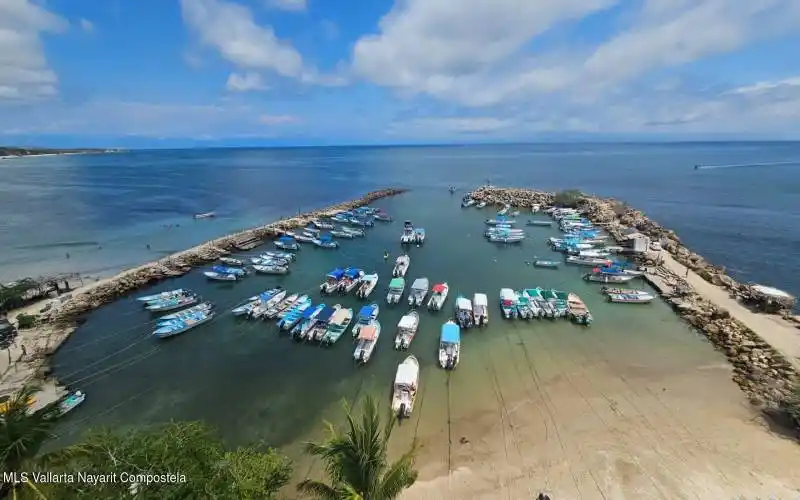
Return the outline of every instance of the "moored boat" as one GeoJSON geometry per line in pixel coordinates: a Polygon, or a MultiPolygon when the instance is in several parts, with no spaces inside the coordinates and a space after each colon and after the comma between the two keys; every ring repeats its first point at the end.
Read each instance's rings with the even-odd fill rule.
{"type": "Polygon", "coordinates": [[[216,216],[215,212],[211,211],[213,212],[208,212],[196,214],[194,215],[194,219],[199,219],[212,218],[216,216]]]}
{"type": "Polygon", "coordinates": [[[358,334],[356,347],[354,351],[353,357],[356,362],[360,364],[365,364],[370,360],[375,348],[380,335],[381,329],[380,323],[376,320],[361,328],[358,334]]]}
{"type": "Polygon", "coordinates": [[[346,294],[352,292],[361,282],[364,273],[361,269],[353,268],[346,268],[343,277],[340,281],[337,288],[340,294],[346,294]]]}
{"type": "Polygon", "coordinates": [[[443,306],[446,301],[449,291],[449,286],[447,282],[435,284],[432,289],[430,298],[427,305],[428,309],[432,311],[437,311],[441,310],[443,306]]]}
{"type": "Polygon", "coordinates": [[[426,236],[426,233],[424,228],[415,228],[414,231],[414,236],[413,243],[420,245],[424,244],[426,236]]]}
{"type": "Polygon", "coordinates": [[[247,314],[250,319],[258,319],[265,315],[265,313],[285,299],[288,293],[286,290],[281,289],[273,295],[265,296],[259,296],[259,299],[255,305],[241,314],[247,314]]]}
{"type": "Polygon", "coordinates": [[[650,294],[629,294],[611,293],[607,293],[608,299],[611,302],[618,303],[641,304],[646,304],[652,302],[655,298],[655,296],[650,294]]]}
{"type": "Polygon", "coordinates": [[[516,292],[516,308],[518,317],[524,319],[531,319],[539,317],[539,311],[526,295],[521,292],[516,292]]]}
{"type": "Polygon", "coordinates": [[[439,365],[445,369],[455,369],[458,364],[460,356],[460,327],[451,320],[442,325],[440,336],[440,343],[438,351],[438,357],[439,365]]]}
{"type": "Polygon", "coordinates": [[[340,282],[344,276],[344,270],[340,268],[337,268],[327,274],[324,282],[319,285],[320,293],[326,294],[330,294],[336,291],[338,287],[340,282]]]}
{"type": "Polygon", "coordinates": [[[330,230],[330,234],[338,238],[350,239],[354,239],[356,236],[355,234],[347,231],[334,230],[330,230]]]}
{"type": "Polygon", "coordinates": [[[181,334],[213,319],[215,313],[211,311],[206,312],[202,311],[198,311],[191,316],[162,326],[153,331],[153,335],[160,338],[165,338],[181,334]]]}
{"type": "Polygon", "coordinates": [[[397,304],[402,298],[404,292],[405,286],[405,279],[402,277],[396,277],[391,280],[389,284],[386,300],[387,304],[397,304]]]}
{"type": "Polygon", "coordinates": [[[189,291],[184,289],[175,289],[151,295],[138,297],[135,299],[140,302],[152,302],[171,298],[182,295],[189,291]]]}
{"type": "Polygon", "coordinates": [[[171,311],[199,303],[200,297],[192,292],[184,291],[181,295],[173,296],[168,298],[147,303],[146,308],[148,311],[155,312],[164,312],[171,311]]]}
{"type": "Polygon", "coordinates": [[[225,274],[213,271],[206,271],[203,273],[209,280],[218,281],[223,281],[234,282],[239,280],[239,276],[232,274],[225,274]]]}
{"type": "Polygon", "coordinates": [[[311,224],[316,228],[321,230],[322,229],[328,229],[326,230],[334,229],[334,224],[317,219],[312,219],[311,224]]]}
{"type": "Polygon", "coordinates": [[[530,288],[523,290],[522,293],[530,300],[531,304],[534,304],[540,313],[539,317],[550,318],[556,318],[556,310],[552,304],[543,296],[541,288],[530,288]]]}
{"type": "Polygon", "coordinates": [[[296,260],[296,256],[294,253],[286,252],[272,251],[268,251],[261,254],[261,257],[265,259],[282,260],[289,262],[296,260]]]}
{"type": "Polygon", "coordinates": [[[242,260],[230,257],[221,257],[220,256],[219,261],[225,264],[232,266],[238,266],[240,267],[244,265],[244,263],[242,260]]]}
{"type": "Polygon", "coordinates": [[[400,350],[404,350],[408,349],[419,327],[419,315],[417,311],[413,310],[403,316],[402,316],[398,324],[397,334],[395,338],[395,349],[400,350]]]}
{"type": "Polygon", "coordinates": [[[312,301],[308,296],[304,296],[297,300],[283,315],[277,325],[277,329],[284,331],[290,331],[302,318],[305,311],[312,308],[312,301]]]}
{"type": "Polygon", "coordinates": [[[508,319],[517,318],[517,295],[511,288],[502,288],[500,291],[500,307],[504,318],[508,319]]]}
{"type": "Polygon", "coordinates": [[[466,198],[462,199],[461,207],[464,208],[470,207],[476,203],[475,200],[472,199],[468,197],[464,197],[466,198]]]}
{"type": "Polygon", "coordinates": [[[406,220],[404,223],[403,234],[402,232],[400,240],[402,244],[411,244],[414,240],[414,228],[410,220],[406,220]]]}
{"type": "Polygon", "coordinates": [[[542,297],[549,303],[553,311],[553,317],[558,318],[565,317],[568,312],[568,298],[569,294],[566,292],[560,291],[553,289],[539,289],[542,297]]]}
{"type": "Polygon", "coordinates": [[[309,296],[304,294],[305,295],[300,295],[297,299],[281,310],[274,317],[281,320],[294,310],[299,307],[307,307],[311,305],[311,300],[309,296]]]}
{"type": "Polygon", "coordinates": [[[295,293],[286,297],[280,301],[274,303],[260,315],[261,318],[266,319],[272,319],[278,316],[280,312],[288,308],[299,298],[299,294],[295,293]]]}
{"type": "Polygon", "coordinates": [[[567,301],[568,305],[568,313],[571,320],[578,324],[588,326],[593,322],[593,318],[587,307],[577,294],[569,293],[567,301]]]}
{"type": "Polygon", "coordinates": [[[427,278],[424,277],[416,279],[412,284],[408,300],[410,307],[415,307],[423,305],[424,301],[429,289],[429,282],[427,278]]]}
{"type": "Polygon", "coordinates": [[[326,234],[321,236],[313,241],[314,245],[320,248],[329,249],[335,249],[339,248],[339,243],[334,240],[330,234],[326,234]]]}
{"type": "Polygon", "coordinates": [[[377,274],[370,274],[362,277],[361,282],[356,291],[356,296],[361,299],[367,299],[374,290],[378,282],[379,278],[377,274]]]}
{"type": "Polygon", "coordinates": [[[209,302],[204,302],[199,304],[180,311],[175,313],[170,314],[163,316],[158,319],[159,324],[183,319],[189,317],[196,312],[201,311],[209,311],[213,309],[213,305],[209,302]]]}
{"type": "Polygon", "coordinates": [[[332,319],[342,306],[339,304],[332,306],[327,306],[319,313],[313,326],[304,338],[308,341],[321,342],[325,335],[332,319]]]}
{"type": "Polygon", "coordinates": [[[300,249],[298,242],[293,238],[289,236],[284,235],[274,242],[275,247],[280,249],[287,250],[296,251],[300,249]]]}
{"type": "Polygon", "coordinates": [[[497,218],[493,219],[486,219],[485,224],[489,225],[510,224],[512,225],[516,223],[516,221],[512,219],[506,219],[505,217],[499,216],[497,218]]]}
{"type": "Polygon", "coordinates": [[[455,319],[458,325],[463,329],[473,326],[473,309],[471,301],[463,296],[459,295],[455,301],[455,319]]]}
{"type": "Polygon", "coordinates": [[[353,318],[353,310],[350,308],[340,308],[329,321],[326,331],[321,341],[323,345],[331,345],[338,341],[348,328],[353,318]]]}
{"type": "Polygon", "coordinates": [[[352,329],[352,335],[355,339],[358,336],[360,329],[374,321],[376,321],[379,313],[379,308],[378,304],[374,303],[363,307],[359,311],[356,321],[352,329]]]}
{"type": "Polygon", "coordinates": [[[483,201],[477,203],[476,208],[477,208],[481,209],[486,207],[487,203],[483,201]]]}
{"type": "Polygon", "coordinates": [[[291,332],[292,336],[297,339],[300,338],[305,337],[306,333],[312,328],[317,316],[325,309],[325,304],[318,304],[317,306],[309,308],[304,311],[300,320],[292,329],[291,332]]]}
{"type": "Polygon", "coordinates": [[[472,301],[473,309],[473,324],[479,327],[488,324],[488,297],[482,293],[475,293],[472,301]]]}
{"type": "Polygon", "coordinates": [[[393,277],[404,277],[406,274],[410,265],[410,258],[407,254],[403,254],[396,259],[396,262],[392,272],[393,277]]]}
{"type": "Polygon", "coordinates": [[[560,262],[556,261],[546,260],[537,260],[532,264],[536,267],[543,268],[556,269],[560,266],[560,262]]]}
{"type": "Polygon", "coordinates": [[[79,390],[71,392],[61,399],[58,404],[58,416],[62,416],[68,413],[76,408],[80,405],[85,401],[86,397],[85,393],[79,390]]]}
{"type": "Polygon", "coordinates": [[[253,269],[257,272],[262,274],[279,275],[287,274],[291,271],[288,266],[271,265],[253,265],[253,269]]]}
{"type": "Polygon", "coordinates": [[[625,283],[636,278],[637,276],[628,274],[618,273],[612,273],[595,272],[585,274],[582,278],[586,281],[600,283],[625,283]]]}
{"type": "Polygon", "coordinates": [[[350,234],[355,237],[364,237],[366,234],[365,230],[361,228],[357,227],[343,226],[340,231],[350,234]]]}
{"type": "Polygon", "coordinates": [[[420,368],[416,356],[410,355],[398,366],[393,385],[392,410],[399,420],[410,417],[414,404],[418,389],[420,368]]]}
{"type": "Polygon", "coordinates": [[[526,223],[527,226],[551,227],[553,223],[552,221],[544,220],[529,219],[526,223]]]}
{"type": "Polygon", "coordinates": [[[565,259],[567,263],[581,266],[588,266],[595,267],[599,265],[607,265],[610,261],[604,258],[590,257],[569,256],[565,259]]]}
{"type": "Polygon", "coordinates": [[[624,288],[618,288],[612,287],[602,286],[600,290],[602,294],[614,294],[637,295],[652,295],[651,293],[644,290],[624,288]]]}

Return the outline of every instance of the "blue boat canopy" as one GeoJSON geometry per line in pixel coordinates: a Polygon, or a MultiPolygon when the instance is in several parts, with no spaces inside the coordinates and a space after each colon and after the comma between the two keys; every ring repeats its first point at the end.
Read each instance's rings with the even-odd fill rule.
{"type": "Polygon", "coordinates": [[[375,306],[373,305],[368,305],[362,307],[359,312],[359,317],[366,318],[370,317],[374,312],[375,310],[375,306]]]}
{"type": "Polygon", "coordinates": [[[281,236],[279,239],[280,242],[290,244],[295,242],[294,238],[293,238],[289,236],[281,236]]]}
{"type": "Polygon", "coordinates": [[[313,315],[316,310],[316,307],[312,305],[304,311],[302,317],[305,319],[309,318],[313,315]]]}
{"type": "Polygon", "coordinates": [[[336,279],[337,280],[341,279],[344,275],[344,271],[340,268],[336,268],[327,275],[327,277],[336,279]]]}
{"type": "Polygon", "coordinates": [[[316,318],[319,321],[326,321],[330,319],[330,317],[337,311],[331,306],[325,306],[325,307],[319,314],[316,318]]]}
{"type": "Polygon", "coordinates": [[[346,272],[345,273],[346,276],[350,278],[357,278],[361,275],[361,270],[356,268],[348,268],[346,272]]]}
{"type": "Polygon", "coordinates": [[[212,269],[215,272],[223,274],[233,274],[236,272],[235,271],[228,267],[222,266],[213,266],[212,269]]]}
{"type": "Polygon", "coordinates": [[[332,241],[332,237],[331,235],[327,233],[321,236],[320,236],[319,240],[323,242],[332,241]]]}
{"type": "Polygon", "coordinates": [[[453,323],[447,323],[442,326],[440,338],[440,342],[447,343],[456,344],[460,343],[460,328],[457,324],[453,323]]]}

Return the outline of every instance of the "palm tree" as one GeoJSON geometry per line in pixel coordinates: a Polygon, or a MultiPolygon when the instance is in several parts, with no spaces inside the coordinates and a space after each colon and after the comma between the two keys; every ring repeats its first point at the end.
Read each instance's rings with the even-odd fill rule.
{"type": "MultiPolygon", "coordinates": [[[[6,472],[16,473],[21,471],[33,461],[45,441],[52,437],[52,430],[55,424],[55,418],[59,412],[58,404],[54,403],[31,413],[29,403],[40,389],[35,386],[26,386],[14,395],[7,401],[5,411],[0,414],[0,469],[6,472]]],[[[16,498],[16,484],[1,484],[0,489],[0,496],[10,489],[16,498]]],[[[43,498],[31,481],[24,484],[32,489],[37,497],[43,498]]]]}
{"type": "Polygon", "coordinates": [[[298,484],[299,491],[322,500],[394,500],[405,489],[411,486],[416,481],[418,473],[414,468],[414,461],[418,443],[413,442],[408,450],[395,462],[389,463],[387,457],[387,447],[395,422],[394,416],[389,412],[387,420],[382,424],[376,401],[368,395],[364,401],[362,415],[359,423],[347,403],[344,404],[347,420],[346,433],[340,433],[331,424],[327,424],[329,435],[327,439],[320,443],[306,443],[306,453],[323,459],[330,484],[318,481],[307,479],[298,484]]]}

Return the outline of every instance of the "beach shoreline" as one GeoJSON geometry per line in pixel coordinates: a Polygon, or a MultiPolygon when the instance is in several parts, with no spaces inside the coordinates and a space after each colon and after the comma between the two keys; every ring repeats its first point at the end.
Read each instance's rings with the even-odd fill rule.
{"type": "Polygon", "coordinates": [[[58,400],[67,391],[50,374],[49,359],[64,343],[77,328],[81,317],[95,309],[147,285],[166,279],[182,276],[198,266],[203,265],[235,252],[254,248],[289,230],[307,225],[313,219],[332,215],[338,212],[366,205],[380,199],[400,194],[408,190],[391,188],[370,192],[359,198],[223,236],[165,257],[157,261],[149,262],[82,286],[61,297],[44,299],[8,312],[8,318],[13,324],[20,314],[37,314],[41,317],[38,325],[28,329],[20,329],[16,341],[8,350],[7,356],[0,356],[0,395],[13,393],[35,380],[41,389],[34,407],[40,407],[58,400]],[[39,313],[48,303],[51,307],[43,313],[39,313]]]}

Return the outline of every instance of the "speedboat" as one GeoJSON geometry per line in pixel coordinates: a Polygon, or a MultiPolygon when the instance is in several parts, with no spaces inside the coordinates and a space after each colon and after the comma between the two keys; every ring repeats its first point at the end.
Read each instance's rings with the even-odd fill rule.
{"type": "Polygon", "coordinates": [[[409,418],[412,412],[418,389],[420,368],[416,356],[410,355],[398,366],[396,373],[393,387],[392,406],[392,410],[398,419],[409,418]]]}
{"type": "Polygon", "coordinates": [[[333,306],[327,306],[318,315],[314,324],[303,338],[307,341],[321,342],[328,329],[330,322],[334,316],[341,308],[340,303],[333,306]]]}
{"type": "Polygon", "coordinates": [[[340,308],[329,321],[326,331],[321,341],[323,345],[331,345],[338,341],[348,328],[353,318],[353,310],[350,308],[340,308]]]}
{"type": "Polygon", "coordinates": [[[396,259],[396,262],[392,272],[393,277],[404,277],[410,265],[410,258],[407,254],[403,254],[396,259]]]}
{"type": "Polygon", "coordinates": [[[472,301],[473,309],[473,324],[480,327],[488,324],[488,297],[482,293],[475,293],[472,301]]]}
{"type": "Polygon", "coordinates": [[[398,330],[395,339],[395,349],[400,350],[404,350],[408,349],[418,329],[420,319],[417,311],[413,310],[403,316],[402,316],[398,324],[398,330]]]}
{"type": "Polygon", "coordinates": [[[313,241],[314,245],[320,248],[329,249],[335,249],[339,248],[339,243],[334,240],[330,234],[326,234],[313,241]]]}
{"type": "Polygon", "coordinates": [[[279,330],[289,331],[300,322],[303,317],[304,312],[307,310],[312,309],[312,300],[308,297],[306,295],[304,300],[298,300],[283,316],[278,323],[277,326],[279,330]]]}
{"type": "Polygon", "coordinates": [[[288,266],[270,265],[253,265],[253,269],[257,272],[263,274],[279,275],[288,274],[290,270],[288,266]]]}
{"type": "Polygon", "coordinates": [[[357,339],[360,329],[374,321],[376,321],[379,313],[379,308],[378,304],[374,303],[367,306],[363,306],[359,311],[356,321],[352,329],[352,336],[357,339]]]}
{"type": "Polygon", "coordinates": [[[263,317],[266,313],[268,311],[285,299],[288,293],[286,290],[281,289],[276,294],[268,296],[259,296],[259,299],[255,306],[247,311],[243,314],[247,314],[250,319],[257,319],[263,317]]]}
{"type": "Polygon", "coordinates": [[[208,312],[198,311],[190,317],[179,320],[178,321],[161,326],[154,331],[153,335],[160,338],[164,338],[178,335],[207,322],[214,318],[215,313],[210,311],[208,312]]]}
{"type": "Polygon", "coordinates": [[[428,309],[432,311],[437,311],[441,310],[447,298],[449,290],[449,285],[445,282],[446,283],[435,284],[432,289],[430,298],[427,305],[428,309]]]}
{"type": "Polygon", "coordinates": [[[455,319],[461,328],[468,328],[473,326],[473,308],[470,300],[462,296],[457,296],[455,303],[455,319]]]}
{"type": "Polygon", "coordinates": [[[377,274],[370,274],[362,277],[361,282],[356,291],[356,296],[361,299],[367,299],[374,290],[378,282],[379,278],[377,274]]]}
{"type": "Polygon", "coordinates": [[[326,275],[326,278],[324,282],[320,284],[320,293],[326,294],[330,294],[334,292],[338,289],[339,283],[343,278],[345,273],[343,269],[337,268],[332,271],[326,275]]]}
{"type": "Polygon", "coordinates": [[[360,364],[366,364],[371,358],[380,335],[381,329],[380,323],[376,320],[359,329],[356,347],[354,351],[353,357],[356,362],[360,364]]]}
{"type": "Polygon", "coordinates": [[[62,416],[69,412],[73,410],[85,401],[86,397],[85,393],[79,390],[77,390],[66,395],[58,404],[58,416],[62,416]]]}
{"type": "Polygon", "coordinates": [[[352,292],[361,282],[362,277],[364,276],[364,272],[360,269],[354,268],[346,268],[343,278],[339,281],[337,289],[341,294],[346,294],[352,292]]]}
{"type": "Polygon", "coordinates": [[[289,236],[282,236],[274,242],[275,247],[280,249],[287,250],[296,251],[300,249],[299,245],[295,239],[289,236]]]}
{"type": "Polygon", "coordinates": [[[568,313],[571,320],[578,324],[588,326],[592,323],[593,318],[587,307],[577,294],[569,293],[567,301],[568,307],[568,313]]]}
{"type": "Polygon", "coordinates": [[[401,299],[404,292],[405,286],[405,282],[404,278],[400,277],[396,277],[391,280],[389,284],[388,292],[386,298],[387,304],[397,304],[401,299]]]}
{"type": "Polygon", "coordinates": [[[302,338],[301,334],[309,331],[317,317],[325,307],[325,304],[319,304],[315,307],[307,308],[303,313],[302,316],[295,326],[292,328],[291,333],[294,338],[302,338]]]}
{"type": "Polygon", "coordinates": [[[414,238],[413,242],[418,245],[422,245],[425,241],[426,233],[424,228],[415,228],[414,231],[414,238]]]}
{"type": "Polygon", "coordinates": [[[455,369],[458,363],[460,356],[460,327],[451,320],[442,325],[440,336],[440,344],[438,352],[438,360],[441,367],[445,369],[455,369]]]}
{"type": "Polygon", "coordinates": [[[151,302],[158,301],[171,298],[182,295],[189,291],[184,289],[177,289],[173,290],[167,291],[152,295],[137,297],[136,300],[142,302],[151,302]]]}
{"type": "Polygon", "coordinates": [[[230,257],[221,257],[220,256],[219,261],[230,266],[238,266],[240,267],[244,265],[244,263],[242,260],[230,257]]]}
{"type": "Polygon", "coordinates": [[[201,300],[199,296],[191,292],[185,291],[183,294],[165,299],[151,302],[146,306],[146,309],[152,312],[164,312],[171,311],[195,304],[201,300]]]}
{"type": "Polygon", "coordinates": [[[517,295],[511,288],[504,288],[500,290],[500,305],[504,318],[509,319],[517,317],[517,295]]]}
{"type": "Polygon", "coordinates": [[[429,282],[427,278],[423,277],[415,280],[412,284],[408,300],[410,306],[413,307],[422,306],[429,289],[429,282]]]}

